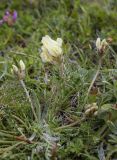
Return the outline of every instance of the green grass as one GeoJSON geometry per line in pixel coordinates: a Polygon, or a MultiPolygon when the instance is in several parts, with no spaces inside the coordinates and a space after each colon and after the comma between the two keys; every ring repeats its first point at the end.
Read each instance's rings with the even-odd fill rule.
{"type": "Polygon", "coordinates": [[[17,10],[18,14],[17,22],[11,27],[10,27],[5,24],[0,27],[0,160],[43,160],[48,159],[57,160],[96,160],[100,159],[113,160],[117,158],[117,112],[116,108],[117,100],[117,44],[116,46],[117,40],[117,1],[115,0],[93,1],[73,0],[33,0],[31,5],[30,0],[19,1],[16,0],[12,1],[8,1],[0,2],[0,15],[1,19],[7,8],[17,10]],[[64,73],[64,77],[61,77],[60,72],[60,66],[49,64],[43,64],[40,57],[41,42],[42,36],[48,35],[54,39],[60,36],[63,40],[64,62],[65,68],[64,73]],[[106,54],[103,59],[101,70],[95,82],[92,93],[86,99],[88,89],[97,70],[98,66],[99,56],[96,51],[95,42],[98,36],[107,40],[110,36],[113,40],[108,49],[106,54]],[[26,77],[24,81],[31,98],[38,120],[37,122],[34,117],[29,103],[25,93],[20,83],[11,73],[12,64],[17,64],[21,58],[24,61],[26,66],[26,77]],[[82,121],[86,105],[91,104],[96,102],[99,107],[98,114],[97,116],[91,116],[82,121]],[[48,73],[49,82],[44,81],[45,73],[48,73]],[[77,125],[71,125],[77,122],[77,125]],[[95,94],[98,89],[100,91],[95,94]]]}

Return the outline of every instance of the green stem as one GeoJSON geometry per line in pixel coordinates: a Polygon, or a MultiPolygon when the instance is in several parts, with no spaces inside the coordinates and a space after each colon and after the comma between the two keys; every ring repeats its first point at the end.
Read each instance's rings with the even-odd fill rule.
{"type": "Polygon", "coordinates": [[[38,123],[38,119],[35,111],[34,108],[33,104],[28,91],[25,84],[23,80],[20,80],[20,82],[25,92],[31,106],[32,111],[35,118],[38,123]]]}

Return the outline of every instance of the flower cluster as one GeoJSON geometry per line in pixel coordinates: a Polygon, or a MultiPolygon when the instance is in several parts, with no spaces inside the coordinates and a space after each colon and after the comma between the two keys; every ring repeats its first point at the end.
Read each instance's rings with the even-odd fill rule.
{"type": "Polygon", "coordinates": [[[47,35],[41,39],[43,40],[41,41],[43,45],[42,45],[41,49],[42,49],[41,55],[40,55],[43,62],[51,62],[49,63],[59,62],[63,54],[62,47],[62,40],[61,38],[57,38],[57,39],[56,41],[52,39],[47,35]]]}
{"type": "Polygon", "coordinates": [[[21,59],[19,62],[19,67],[15,66],[17,65],[12,65],[12,67],[11,71],[19,80],[23,80],[25,77],[25,65],[23,61],[21,59]]]}
{"type": "Polygon", "coordinates": [[[5,24],[3,23],[7,23],[10,27],[11,26],[16,22],[17,18],[17,11],[9,12],[11,11],[6,11],[3,17],[0,21],[0,25],[5,24]]]}

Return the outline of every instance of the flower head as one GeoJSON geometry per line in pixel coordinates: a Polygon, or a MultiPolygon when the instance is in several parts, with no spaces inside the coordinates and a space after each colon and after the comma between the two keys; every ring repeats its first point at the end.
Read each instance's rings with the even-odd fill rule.
{"type": "Polygon", "coordinates": [[[6,23],[10,26],[12,26],[15,22],[17,19],[17,11],[9,12],[11,11],[6,11],[2,19],[1,21],[0,19],[0,25],[3,25],[1,24],[6,23]]]}
{"type": "Polygon", "coordinates": [[[18,79],[21,80],[25,78],[25,65],[23,61],[21,59],[19,62],[19,67],[15,66],[17,65],[12,65],[12,67],[11,72],[16,76],[17,76],[18,79]]]}
{"type": "Polygon", "coordinates": [[[62,40],[61,38],[57,38],[57,39],[56,41],[52,39],[47,35],[44,37],[43,36],[41,43],[42,41],[43,46],[41,47],[42,51],[41,55],[40,55],[42,59],[43,62],[52,62],[56,61],[63,55],[62,46],[62,40]]]}
{"type": "Polygon", "coordinates": [[[102,54],[103,54],[108,44],[106,40],[107,39],[103,39],[101,42],[101,39],[98,37],[96,41],[96,45],[97,51],[102,54]]]}

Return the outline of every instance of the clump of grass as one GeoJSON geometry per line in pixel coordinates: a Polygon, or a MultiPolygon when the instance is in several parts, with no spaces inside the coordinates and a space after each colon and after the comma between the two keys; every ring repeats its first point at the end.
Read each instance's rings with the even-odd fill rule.
{"type": "Polygon", "coordinates": [[[15,24],[11,28],[6,24],[0,28],[0,114],[0,158],[4,160],[9,159],[18,159],[22,160],[27,159],[41,160],[48,159],[65,159],[69,160],[73,159],[90,160],[105,159],[107,160],[117,158],[117,152],[116,147],[117,143],[116,139],[117,125],[116,126],[117,111],[116,107],[117,97],[116,66],[117,68],[116,57],[116,48],[117,35],[115,27],[116,25],[116,9],[115,1],[106,1],[100,2],[96,1],[84,3],[84,1],[52,0],[48,1],[46,0],[38,2],[25,0],[25,2],[15,1],[11,3],[5,2],[0,5],[1,12],[0,14],[1,18],[6,8],[17,10],[18,14],[18,18],[15,24]],[[42,63],[40,56],[41,38],[46,35],[49,35],[55,39],[60,36],[63,40],[64,66],[64,73],[61,77],[59,65],[47,64],[42,63]],[[94,79],[98,67],[99,55],[96,50],[95,42],[97,37],[106,38],[109,44],[107,52],[102,61],[96,78],[94,79]],[[11,73],[12,63],[17,65],[20,59],[24,60],[26,67],[25,79],[23,79],[24,89],[19,80],[14,77],[11,73]],[[30,97],[36,116],[34,116],[29,99],[28,98],[30,97]],[[96,106],[96,110],[93,108],[95,103],[96,106]],[[26,91],[29,94],[27,99],[26,91]],[[93,84],[91,83],[94,78],[93,84]]]}

